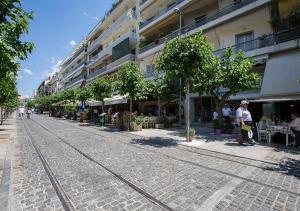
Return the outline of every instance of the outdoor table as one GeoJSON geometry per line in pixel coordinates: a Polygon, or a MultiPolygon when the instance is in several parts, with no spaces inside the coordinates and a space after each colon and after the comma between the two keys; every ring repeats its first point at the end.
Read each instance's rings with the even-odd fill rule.
{"type": "Polygon", "coordinates": [[[268,141],[269,145],[271,142],[271,136],[275,134],[276,133],[282,133],[286,135],[286,146],[288,146],[289,135],[292,135],[290,136],[295,137],[295,135],[289,126],[269,126],[267,127],[268,141]]]}

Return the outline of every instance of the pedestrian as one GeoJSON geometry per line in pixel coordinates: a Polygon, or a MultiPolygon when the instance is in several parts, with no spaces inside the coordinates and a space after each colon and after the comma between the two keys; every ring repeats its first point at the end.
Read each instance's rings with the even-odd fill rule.
{"type": "Polygon", "coordinates": [[[216,108],[213,113],[213,120],[217,120],[218,118],[218,113],[216,108]]]}
{"type": "Polygon", "coordinates": [[[236,112],[237,117],[237,121],[238,121],[240,125],[237,138],[240,145],[244,145],[242,144],[247,141],[248,142],[253,145],[254,143],[255,145],[255,141],[252,140],[252,137],[249,137],[252,131],[251,132],[252,121],[252,117],[250,111],[248,110],[248,106],[249,102],[245,100],[242,100],[240,106],[237,110],[237,114],[236,112]]]}
{"type": "Polygon", "coordinates": [[[27,119],[30,119],[31,113],[31,109],[28,109],[27,112],[27,119]]]}
{"type": "Polygon", "coordinates": [[[224,123],[224,128],[226,132],[227,132],[230,126],[231,122],[231,110],[229,106],[227,105],[229,104],[225,104],[223,108],[222,109],[222,113],[224,121],[225,125],[224,123]]]}
{"type": "Polygon", "coordinates": [[[24,107],[20,107],[19,110],[19,115],[21,118],[22,120],[25,112],[24,111],[24,107]]]}

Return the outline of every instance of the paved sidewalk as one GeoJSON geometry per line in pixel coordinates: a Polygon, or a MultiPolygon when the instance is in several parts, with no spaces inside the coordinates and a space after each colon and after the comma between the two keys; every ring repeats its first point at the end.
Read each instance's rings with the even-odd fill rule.
{"type": "MultiPolygon", "coordinates": [[[[270,146],[265,144],[266,143],[260,144],[259,143],[254,146],[247,145],[243,146],[238,145],[235,139],[235,135],[220,135],[218,136],[213,134],[211,129],[197,128],[196,133],[195,139],[191,142],[186,142],[186,139],[184,135],[184,130],[180,129],[143,129],[142,131],[134,132],[127,132],[134,135],[142,136],[149,139],[161,138],[174,140],[178,144],[193,147],[210,150],[233,155],[238,156],[254,159],[264,160],[274,162],[281,162],[285,163],[290,162],[294,162],[300,159],[300,150],[295,149],[291,148],[286,148],[283,146],[278,146],[274,145],[270,146]]],[[[300,165],[300,163],[296,164],[300,165]]]]}
{"type": "Polygon", "coordinates": [[[10,150],[11,145],[10,143],[15,133],[15,119],[13,114],[9,119],[4,122],[3,125],[0,125],[0,210],[3,211],[8,210],[9,187],[10,179],[10,156],[11,148],[10,150]]]}

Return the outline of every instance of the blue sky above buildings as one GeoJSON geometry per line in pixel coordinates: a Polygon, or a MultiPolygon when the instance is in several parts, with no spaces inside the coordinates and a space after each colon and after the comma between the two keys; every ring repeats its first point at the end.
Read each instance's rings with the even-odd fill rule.
{"type": "Polygon", "coordinates": [[[35,48],[34,50],[27,60],[22,62],[18,78],[18,90],[21,95],[32,95],[34,89],[48,76],[58,70],[59,65],[72,51],[81,40],[84,39],[91,30],[111,7],[114,0],[23,0],[23,4],[26,11],[33,11],[35,15],[34,19],[30,24],[30,33],[23,39],[35,42],[35,48]]]}

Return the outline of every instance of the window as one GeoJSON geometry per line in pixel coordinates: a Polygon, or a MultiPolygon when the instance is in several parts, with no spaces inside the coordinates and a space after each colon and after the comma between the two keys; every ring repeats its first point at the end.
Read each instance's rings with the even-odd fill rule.
{"type": "Polygon", "coordinates": [[[147,65],[146,67],[146,71],[147,73],[152,72],[156,71],[155,70],[155,64],[150,64],[152,65],[147,65]]]}
{"type": "Polygon", "coordinates": [[[251,42],[254,38],[254,34],[252,30],[251,32],[242,33],[242,34],[235,35],[235,38],[236,50],[242,49],[240,50],[246,51],[250,50],[254,48],[254,44],[255,43],[251,42]]]}

